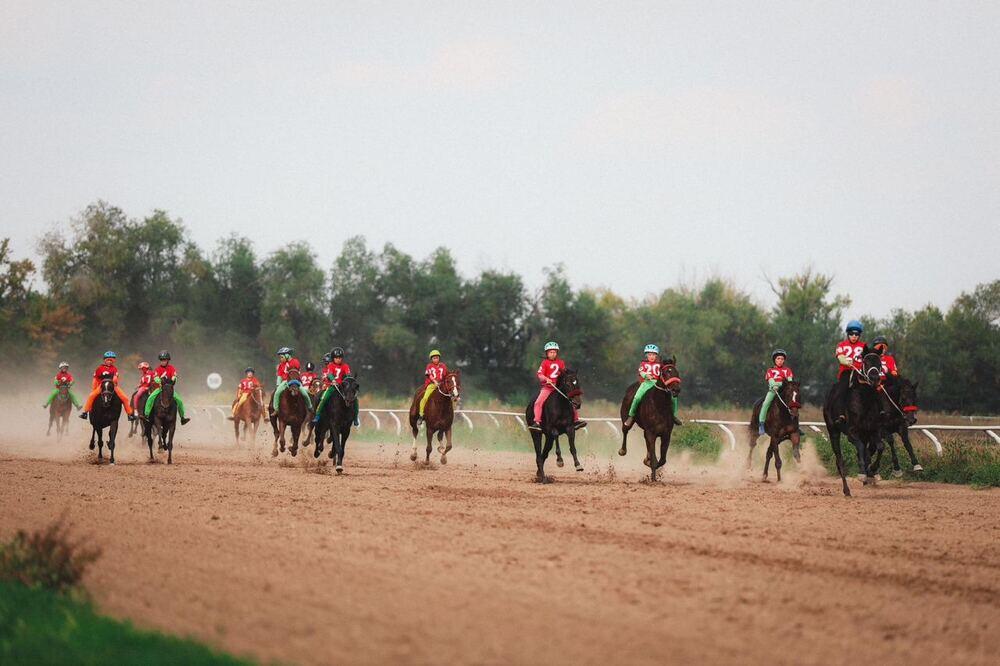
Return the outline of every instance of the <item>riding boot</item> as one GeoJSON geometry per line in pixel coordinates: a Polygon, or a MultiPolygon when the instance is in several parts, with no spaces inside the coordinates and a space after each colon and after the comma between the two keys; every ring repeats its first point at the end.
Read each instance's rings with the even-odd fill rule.
{"type": "Polygon", "coordinates": [[[187,417],[182,417],[181,420],[181,425],[186,425],[189,421],[190,423],[191,419],[187,417]]]}
{"type": "Polygon", "coordinates": [[[578,430],[587,427],[587,422],[582,420],[581,420],[574,422],[574,430],[578,430]]]}
{"type": "Polygon", "coordinates": [[[86,412],[82,412],[79,414],[79,418],[86,420],[88,417],[88,413],[86,412]]]}
{"type": "Polygon", "coordinates": [[[765,434],[765,425],[762,421],[760,424],[759,422],[758,432],[758,436],[761,436],[765,434]]]}
{"type": "Polygon", "coordinates": [[[126,419],[130,422],[132,422],[136,421],[136,417],[134,413],[133,414],[129,414],[126,419]]]}
{"type": "Polygon", "coordinates": [[[540,432],[542,431],[542,429],[541,425],[533,421],[528,425],[528,429],[540,432]]]}
{"type": "Polygon", "coordinates": [[[675,426],[683,426],[683,422],[676,416],[673,416],[673,422],[675,426]]]}

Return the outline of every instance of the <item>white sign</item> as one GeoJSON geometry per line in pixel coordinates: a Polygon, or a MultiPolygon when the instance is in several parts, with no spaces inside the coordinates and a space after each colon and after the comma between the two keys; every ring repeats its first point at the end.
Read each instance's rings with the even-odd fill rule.
{"type": "Polygon", "coordinates": [[[222,378],[219,373],[213,372],[208,375],[206,380],[208,388],[212,390],[216,390],[220,388],[222,384],[222,378]]]}

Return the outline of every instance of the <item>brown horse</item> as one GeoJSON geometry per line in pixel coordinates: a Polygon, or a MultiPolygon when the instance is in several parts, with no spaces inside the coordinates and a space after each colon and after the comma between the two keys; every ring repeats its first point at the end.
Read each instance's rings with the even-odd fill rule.
{"type": "Polygon", "coordinates": [[[240,443],[240,426],[243,425],[242,440],[246,441],[248,431],[250,435],[251,443],[255,442],[256,436],[264,410],[264,393],[261,387],[257,386],[236,410],[232,418],[234,425],[234,434],[236,445],[240,443]]]}
{"type": "MultiPolygon", "coordinates": [[[[655,387],[647,393],[638,407],[634,423],[643,429],[647,452],[643,463],[651,468],[651,481],[656,481],[656,470],[665,464],[671,436],[674,426],[673,397],[679,395],[681,386],[681,379],[677,370],[675,358],[663,363],[655,387]],[[656,454],[656,441],[658,437],[662,443],[658,460],[656,454]]],[[[618,455],[625,456],[627,452],[627,439],[630,428],[624,425],[634,396],[640,384],[636,382],[628,388],[622,401],[620,415],[622,422],[622,445],[618,455]]]]}
{"type": "MultiPolygon", "coordinates": [[[[432,448],[432,440],[436,432],[439,443],[438,450],[441,455],[441,464],[447,464],[447,454],[452,448],[452,429],[455,413],[455,405],[461,401],[461,388],[460,371],[454,371],[447,374],[430,396],[425,407],[424,425],[427,443],[425,464],[428,464],[432,448]],[[446,437],[446,444],[441,443],[446,437]]],[[[410,458],[413,462],[417,460],[417,438],[419,431],[418,419],[419,415],[419,402],[426,388],[422,387],[416,391],[409,410],[409,422],[413,438],[413,446],[410,458]]]]}
{"type": "MultiPolygon", "coordinates": [[[[787,439],[792,442],[792,453],[796,461],[800,461],[800,440],[798,416],[801,405],[799,404],[800,385],[798,381],[791,380],[783,382],[765,417],[764,425],[765,433],[771,437],[767,451],[762,479],[767,482],[769,466],[772,456],[774,457],[777,480],[781,482],[781,473],[782,461],[780,457],[779,444],[787,439]]],[[[759,428],[759,414],[763,401],[762,397],[755,403],[749,424],[750,448],[747,459],[747,468],[750,469],[753,450],[757,443],[759,428]]]]}
{"type": "Polygon", "coordinates": [[[272,456],[277,458],[279,451],[284,452],[286,448],[285,432],[286,428],[291,428],[292,442],[288,449],[293,457],[297,455],[301,430],[310,413],[310,406],[306,405],[306,400],[298,389],[299,371],[291,368],[288,373],[288,379],[289,385],[281,395],[277,412],[273,407],[273,391],[268,403],[269,419],[272,425],[275,440],[272,451],[272,456]]]}
{"type": "Polygon", "coordinates": [[[50,435],[53,423],[55,423],[57,430],[57,440],[67,433],[72,404],[70,398],[68,384],[60,384],[58,388],[58,392],[56,396],[49,405],[49,420],[48,429],[46,435],[50,435]]]}

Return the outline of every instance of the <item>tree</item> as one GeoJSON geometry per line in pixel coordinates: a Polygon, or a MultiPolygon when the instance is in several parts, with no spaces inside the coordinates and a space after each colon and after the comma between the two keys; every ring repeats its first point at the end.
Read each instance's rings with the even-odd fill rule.
{"type": "Polygon", "coordinates": [[[269,255],[264,268],[264,292],[261,310],[263,322],[261,341],[265,349],[272,355],[276,347],[288,345],[296,348],[298,357],[303,360],[316,359],[326,350],[329,332],[325,306],[325,283],[323,271],[318,267],[315,256],[305,243],[294,243],[269,255]]]}

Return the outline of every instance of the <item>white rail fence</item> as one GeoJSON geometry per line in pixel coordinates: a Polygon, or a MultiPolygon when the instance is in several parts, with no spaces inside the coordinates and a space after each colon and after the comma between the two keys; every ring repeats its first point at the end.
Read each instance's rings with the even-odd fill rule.
{"type": "MultiPolygon", "coordinates": [[[[933,431],[951,431],[984,432],[1000,445],[1000,425],[953,425],[935,424],[921,425],[911,426],[912,431],[919,431],[933,443],[939,457],[943,454],[942,444],[933,431]]],[[[516,412],[481,410],[461,410],[457,413],[471,431],[475,429],[475,425],[470,416],[475,415],[486,417],[496,428],[501,426],[500,417],[514,420],[523,430],[527,430],[523,414],[516,412]]],[[[398,436],[402,434],[404,420],[408,419],[408,409],[368,409],[362,408],[359,412],[370,417],[376,430],[382,430],[382,415],[388,417],[398,436]]],[[[737,421],[706,419],[690,419],[685,422],[712,425],[718,427],[725,435],[732,450],[736,449],[736,437],[732,427],[745,429],[749,424],[745,421],[737,421]]],[[[217,413],[219,419],[224,420],[231,414],[230,407],[222,405],[196,407],[213,422],[217,413]]],[[[620,419],[611,417],[583,417],[590,423],[602,423],[609,428],[614,435],[621,436],[620,419]]],[[[824,422],[801,421],[800,426],[809,428],[816,433],[823,434],[824,422]]],[[[584,427],[583,432],[589,434],[588,429],[584,427]]],[[[983,417],[960,417],[970,419],[983,417]]]]}

